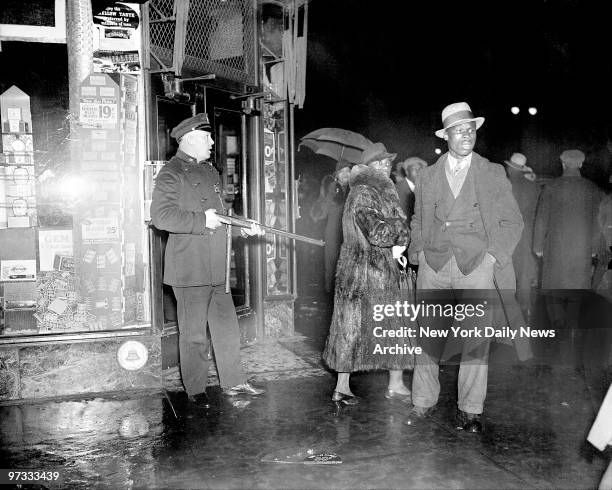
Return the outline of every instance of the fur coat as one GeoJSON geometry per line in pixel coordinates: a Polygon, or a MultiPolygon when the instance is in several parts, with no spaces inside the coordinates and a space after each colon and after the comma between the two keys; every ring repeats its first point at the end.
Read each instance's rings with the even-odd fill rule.
{"type": "Polygon", "coordinates": [[[350,179],[350,191],[345,204],[342,223],[344,238],[337,267],[333,314],[328,339],[322,356],[329,367],[339,372],[349,372],[374,369],[404,369],[413,367],[413,356],[408,354],[384,354],[374,353],[377,343],[381,346],[410,345],[410,338],[380,338],[372,334],[377,326],[379,332],[400,329],[406,325],[402,317],[394,316],[374,321],[372,304],[394,304],[401,298],[398,262],[392,257],[392,246],[397,245],[407,246],[409,239],[409,227],[404,213],[401,209],[394,184],[387,176],[364,165],[358,165],[352,168],[350,179]]]}

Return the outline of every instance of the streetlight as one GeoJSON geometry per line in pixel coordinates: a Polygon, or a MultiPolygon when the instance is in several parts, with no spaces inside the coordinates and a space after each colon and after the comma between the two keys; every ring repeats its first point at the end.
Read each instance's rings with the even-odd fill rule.
{"type": "Polygon", "coordinates": [[[518,115],[520,111],[519,107],[515,106],[514,106],[510,109],[513,115],[518,115]]]}
{"type": "Polygon", "coordinates": [[[440,155],[442,152],[440,148],[435,148],[434,152],[435,152],[436,155],[440,155]]]}
{"type": "Polygon", "coordinates": [[[535,107],[529,107],[528,111],[530,115],[535,116],[537,113],[537,108],[535,107]]]}

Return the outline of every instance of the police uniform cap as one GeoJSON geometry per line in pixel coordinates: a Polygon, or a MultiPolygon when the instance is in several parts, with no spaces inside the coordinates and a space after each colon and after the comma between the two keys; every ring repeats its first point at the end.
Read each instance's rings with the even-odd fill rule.
{"type": "Polygon", "coordinates": [[[178,140],[187,133],[194,130],[199,130],[210,131],[211,127],[206,113],[199,113],[195,115],[182,121],[175,127],[171,130],[170,136],[178,140]]]}

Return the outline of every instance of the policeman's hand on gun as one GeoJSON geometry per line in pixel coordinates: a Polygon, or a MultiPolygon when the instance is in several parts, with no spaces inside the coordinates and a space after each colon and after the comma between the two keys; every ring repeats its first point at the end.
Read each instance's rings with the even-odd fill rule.
{"type": "Polygon", "coordinates": [[[248,228],[241,228],[241,232],[242,236],[246,238],[248,236],[263,236],[266,232],[261,228],[259,224],[255,223],[251,223],[251,226],[248,228]]]}
{"type": "Polygon", "coordinates": [[[220,225],[221,227],[222,223],[219,219],[215,209],[214,208],[210,208],[205,211],[205,215],[206,221],[205,227],[212,230],[217,229],[220,225]]]}
{"type": "MultiPolygon", "coordinates": [[[[216,229],[223,224],[216,212],[215,208],[210,208],[205,211],[206,221],[206,228],[212,229],[216,229]]],[[[249,236],[263,236],[265,232],[258,223],[251,223],[250,227],[246,228],[241,228],[241,235],[245,238],[249,236]]]]}

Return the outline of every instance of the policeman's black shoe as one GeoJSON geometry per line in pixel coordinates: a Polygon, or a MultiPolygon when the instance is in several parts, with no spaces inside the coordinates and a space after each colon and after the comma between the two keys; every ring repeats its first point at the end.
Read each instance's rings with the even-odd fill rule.
{"type": "Polygon", "coordinates": [[[194,395],[189,395],[188,398],[189,402],[199,408],[208,409],[210,408],[210,403],[207,394],[204,392],[194,395]]]}
{"type": "Polygon", "coordinates": [[[433,412],[435,407],[422,407],[413,405],[408,414],[408,416],[404,423],[409,426],[414,426],[419,425],[426,419],[430,417],[433,412]]]}
{"type": "Polygon", "coordinates": [[[334,391],[332,397],[332,401],[338,405],[340,404],[349,405],[355,405],[359,404],[359,399],[357,396],[345,394],[338,391],[334,391]]]}
{"type": "Polygon", "coordinates": [[[481,414],[475,414],[467,412],[461,410],[457,410],[456,425],[457,430],[463,430],[469,433],[475,433],[479,434],[483,432],[483,422],[482,424],[481,414]]]}

